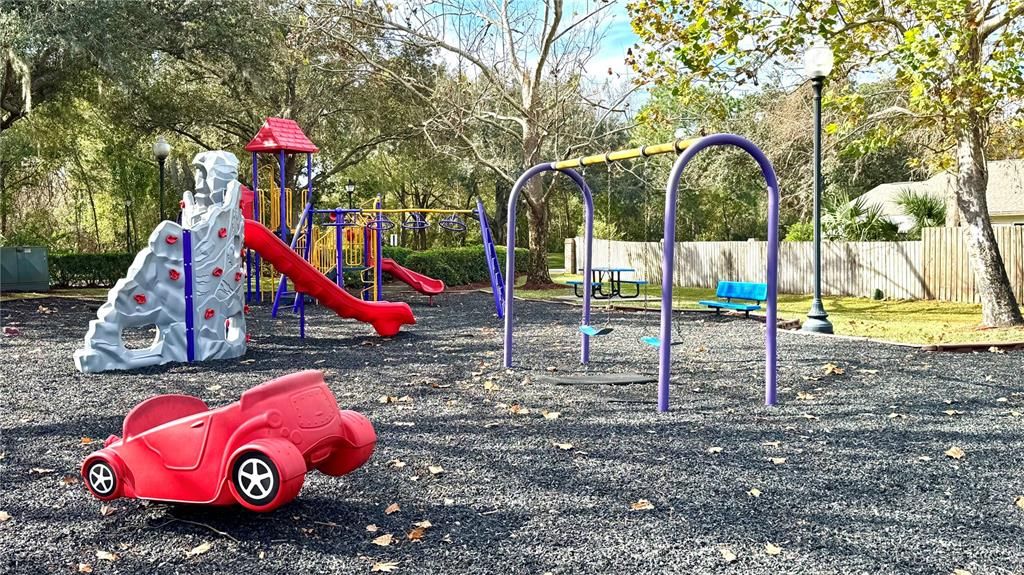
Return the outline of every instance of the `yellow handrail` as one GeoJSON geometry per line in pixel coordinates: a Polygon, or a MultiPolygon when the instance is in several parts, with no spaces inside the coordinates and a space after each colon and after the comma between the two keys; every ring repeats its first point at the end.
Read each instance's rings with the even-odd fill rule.
{"type": "Polygon", "coordinates": [[[612,151],[606,153],[559,161],[551,163],[553,169],[578,168],[593,165],[608,163],[630,159],[668,153],[676,153],[681,152],[698,141],[695,137],[690,139],[678,139],[672,142],[662,144],[643,146],[635,148],[612,151]]]}

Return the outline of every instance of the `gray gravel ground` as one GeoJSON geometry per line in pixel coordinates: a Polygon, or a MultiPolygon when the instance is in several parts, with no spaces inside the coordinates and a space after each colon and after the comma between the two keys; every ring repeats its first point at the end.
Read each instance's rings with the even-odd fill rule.
{"type": "MultiPolygon", "coordinates": [[[[548,370],[577,371],[577,308],[525,301],[518,304],[517,370],[500,369],[501,333],[489,296],[473,293],[442,298],[437,307],[414,306],[419,323],[392,340],[373,337],[367,326],[312,308],[308,340],[299,341],[293,320],[271,320],[265,307],[254,307],[250,322],[252,341],[246,359],[89,376],[76,373],[71,358],[98,303],[85,300],[46,299],[5,304],[2,323],[19,327],[22,335],[2,339],[1,508],[11,518],[0,522],[0,573],[73,573],[85,562],[97,573],[362,573],[386,561],[397,565],[396,573],[952,573],[1024,573],[1024,510],[1013,503],[1024,491],[1024,353],[930,354],[887,345],[780,333],[780,407],[762,407],[763,325],[751,320],[688,313],[678,321],[672,413],[655,413],[655,384],[622,386],[548,385],[534,380],[548,370]],[[117,432],[128,409],[154,393],[189,393],[215,406],[234,401],[246,387],[306,367],[323,369],[341,404],[369,415],[379,434],[378,450],[365,467],[341,479],[310,473],[298,501],[270,514],[118,500],[107,516],[74,478],[83,457],[98,446],[81,443],[117,432]],[[431,522],[420,542],[406,538],[417,521],[431,522]],[[955,445],[967,454],[959,461],[943,454],[955,445]],[[205,541],[213,544],[206,554],[185,555],[205,541]],[[395,536],[386,548],[372,542],[383,533],[395,536]],[[114,562],[97,558],[97,550],[117,554],[114,562]],[[824,374],[827,361],[845,372],[824,374]],[[631,510],[643,498],[653,509],[631,510]],[[381,404],[382,395],[404,400],[381,404]]],[[[595,340],[592,371],[656,371],[656,352],[638,340],[657,331],[655,317],[597,312],[595,323],[615,326],[613,334],[595,340]]]]}

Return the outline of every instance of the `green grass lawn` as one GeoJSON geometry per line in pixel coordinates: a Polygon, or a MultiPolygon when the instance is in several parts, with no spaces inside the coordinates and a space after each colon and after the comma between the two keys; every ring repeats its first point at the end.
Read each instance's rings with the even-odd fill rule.
{"type": "Polygon", "coordinates": [[[549,269],[564,269],[565,265],[564,252],[552,252],[547,254],[547,260],[549,269]]]}
{"type": "MultiPolygon", "coordinates": [[[[875,339],[918,344],[994,342],[1024,342],[1024,328],[980,329],[981,305],[921,300],[888,300],[878,301],[865,298],[841,297],[825,297],[824,304],[837,334],[870,337],[875,339]]],[[[696,303],[703,299],[714,299],[714,289],[676,287],[673,291],[673,309],[708,309],[696,303]]],[[[804,295],[780,294],[778,303],[780,319],[804,319],[810,306],[811,297],[804,295]]],[[[656,310],[660,308],[660,286],[647,286],[638,299],[612,300],[612,305],[646,306],[656,310]]],[[[569,287],[550,290],[517,290],[516,295],[524,298],[549,299],[560,296],[572,296],[573,290],[569,287]]],[[[552,278],[557,282],[581,278],[580,276],[558,275],[552,278]]],[[[594,306],[608,305],[607,300],[594,300],[594,306]]]]}

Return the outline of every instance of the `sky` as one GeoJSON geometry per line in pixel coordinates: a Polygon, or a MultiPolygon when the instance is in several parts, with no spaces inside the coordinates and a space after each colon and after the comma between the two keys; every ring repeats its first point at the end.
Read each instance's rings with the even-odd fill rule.
{"type": "Polygon", "coordinates": [[[629,67],[624,64],[625,52],[638,41],[638,37],[633,33],[626,8],[627,0],[612,0],[612,6],[608,9],[607,32],[598,52],[595,58],[587,67],[589,73],[596,77],[607,75],[608,68],[612,68],[613,72],[622,74],[629,71],[629,67]]]}

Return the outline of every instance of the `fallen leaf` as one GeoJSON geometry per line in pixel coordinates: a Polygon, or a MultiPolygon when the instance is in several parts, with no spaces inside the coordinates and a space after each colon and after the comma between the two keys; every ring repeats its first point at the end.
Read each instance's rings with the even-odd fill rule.
{"type": "MultiPolygon", "coordinates": [[[[1024,495],[1015,498],[1014,502],[1015,506],[1016,506],[1021,509],[1024,509],[1024,495]]],[[[1,520],[3,518],[1,517],[0,517],[1,520]]]]}
{"type": "Polygon", "coordinates": [[[112,506],[107,504],[103,504],[100,508],[100,514],[103,516],[110,516],[116,512],[116,508],[112,506]]]}
{"type": "Polygon", "coordinates": [[[804,413],[800,416],[802,417],[809,420],[816,420],[820,419],[819,417],[808,413],[804,413]]]}
{"type": "Polygon", "coordinates": [[[76,570],[80,573],[92,573],[93,571],[92,565],[88,563],[79,563],[76,570]]]}
{"type": "Polygon", "coordinates": [[[797,399],[802,400],[810,400],[815,399],[815,395],[812,395],[814,394],[807,392],[801,391],[797,393],[797,399]]]}
{"type": "Polygon", "coordinates": [[[971,571],[957,568],[953,570],[952,575],[973,575],[971,571]]]}
{"type": "Polygon", "coordinates": [[[29,473],[34,473],[42,475],[43,474],[47,474],[52,473],[56,470],[54,469],[42,468],[31,468],[29,473]]]}
{"type": "Polygon", "coordinates": [[[61,479],[61,483],[65,485],[72,485],[78,483],[79,479],[79,476],[75,474],[65,474],[61,479]]]}
{"type": "Polygon", "coordinates": [[[444,472],[445,471],[443,467],[441,466],[428,466],[428,471],[433,475],[437,475],[444,472]]]}
{"type": "Polygon", "coordinates": [[[400,469],[405,467],[406,463],[399,459],[394,459],[388,462],[388,464],[391,467],[395,469],[400,469]]]}
{"type": "Polygon", "coordinates": [[[716,454],[724,452],[722,447],[710,447],[706,451],[710,454],[716,454]]]}
{"type": "Polygon", "coordinates": [[[830,362],[823,365],[823,373],[827,375],[842,375],[845,373],[845,369],[840,367],[830,362]]]}
{"type": "Polygon", "coordinates": [[[949,409],[951,410],[947,410],[943,411],[943,413],[949,416],[963,415],[963,412],[956,410],[949,409]]]}
{"type": "Polygon", "coordinates": [[[393,403],[397,401],[397,397],[388,395],[384,395],[378,398],[378,403],[384,404],[393,403]]]}
{"type": "Polygon", "coordinates": [[[407,539],[414,541],[421,541],[426,531],[426,529],[422,527],[416,527],[407,534],[407,539]]]}
{"type": "Polygon", "coordinates": [[[906,414],[896,413],[898,412],[893,412],[887,416],[891,419],[902,418],[904,419],[908,417],[906,414]]]}
{"type": "Polygon", "coordinates": [[[876,369],[858,369],[859,372],[871,375],[875,375],[880,371],[876,369]]]}
{"type": "Polygon", "coordinates": [[[645,499],[641,499],[631,504],[631,510],[636,511],[653,510],[654,506],[651,502],[645,499]]]}
{"type": "Polygon", "coordinates": [[[928,456],[920,456],[916,459],[920,460],[918,461],[927,462],[932,460],[932,458],[928,456]]]}
{"type": "Polygon", "coordinates": [[[488,391],[497,391],[501,389],[500,386],[495,383],[491,380],[488,380],[483,383],[483,388],[488,391]]]}
{"type": "Polygon", "coordinates": [[[379,529],[377,525],[373,524],[370,524],[366,526],[366,531],[373,533],[377,532],[379,529]]]}
{"type": "Polygon", "coordinates": [[[944,452],[945,455],[951,458],[959,460],[965,457],[966,453],[960,448],[956,446],[954,446],[944,452]]]}
{"type": "Polygon", "coordinates": [[[562,450],[568,451],[574,449],[574,445],[571,443],[565,443],[553,442],[553,445],[557,447],[562,450]]]}
{"type": "Polygon", "coordinates": [[[192,557],[200,555],[205,553],[211,550],[213,546],[211,542],[204,542],[190,550],[185,552],[186,557],[192,557]]]}
{"type": "Polygon", "coordinates": [[[725,562],[729,563],[733,563],[737,560],[737,556],[734,552],[727,548],[722,548],[719,550],[725,562]]]}
{"type": "Polygon", "coordinates": [[[768,459],[774,464],[777,465],[781,465],[786,463],[787,459],[783,457],[773,457],[768,459]]]}
{"type": "Polygon", "coordinates": [[[417,527],[419,527],[425,529],[429,528],[433,526],[431,522],[428,520],[424,520],[419,522],[415,522],[413,525],[417,527]]]}
{"type": "Polygon", "coordinates": [[[755,488],[751,488],[747,493],[750,497],[758,498],[762,493],[759,489],[755,488]]]}
{"type": "Polygon", "coordinates": [[[118,556],[114,553],[109,552],[104,550],[96,550],[96,557],[100,560],[104,560],[108,561],[113,562],[118,560],[118,556]]]}
{"type": "Polygon", "coordinates": [[[393,536],[390,534],[385,534],[373,539],[372,543],[379,546],[385,547],[390,545],[393,540],[393,536]]]}
{"type": "Polygon", "coordinates": [[[999,347],[995,346],[990,346],[988,349],[989,352],[994,353],[1001,354],[1005,353],[1005,350],[999,347]]]}
{"type": "Polygon", "coordinates": [[[387,515],[393,514],[401,509],[397,503],[392,503],[385,509],[384,513],[387,515]]]}
{"type": "Polygon", "coordinates": [[[780,554],[782,550],[781,548],[771,543],[766,543],[765,548],[765,552],[767,555],[776,556],[780,554]]]}
{"type": "Polygon", "coordinates": [[[399,566],[399,562],[378,562],[373,564],[371,568],[371,572],[380,572],[389,573],[393,572],[397,570],[399,566]]]}
{"type": "Polygon", "coordinates": [[[547,368],[546,366],[546,371],[550,372],[554,372],[558,371],[558,368],[553,366],[548,366],[547,368]]]}
{"type": "Polygon", "coordinates": [[[9,520],[13,517],[6,511],[0,511],[0,522],[4,522],[9,520]]]}
{"type": "Polygon", "coordinates": [[[1003,403],[1008,402],[1008,398],[1004,397],[1000,397],[995,400],[995,401],[1001,403],[1003,403]]]}
{"type": "Polygon", "coordinates": [[[528,415],[530,412],[528,408],[519,404],[514,404],[509,407],[509,412],[514,415],[528,415]]]}
{"type": "Polygon", "coordinates": [[[772,447],[776,448],[780,447],[781,443],[780,441],[772,441],[770,442],[763,442],[762,445],[768,447],[772,447]]]}
{"type": "Polygon", "coordinates": [[[560,412],[554,411],[542,410],[542,414],[545,419],[552,420],[558,419],[560,416],[560,412]]]}
{"type": "Polygon", "coordinates": [[[89,437],[82,437],[79,444],[86,445],[93,443],[93,439],[89,437]]]}
{"type": "Polygon", "coordinates": [[[401,397],[400,397],[396,400],[401,403],[413,403],[414,399],[410,396],[406,395],[401,397]]]}
{"type": "Polygon", "coordinates": [[[21,333],[19,329],[15,327],[11,326],[4,326],[3,331],[3,335],[8,337],[13,336],[17,336],[21,333]]]}

